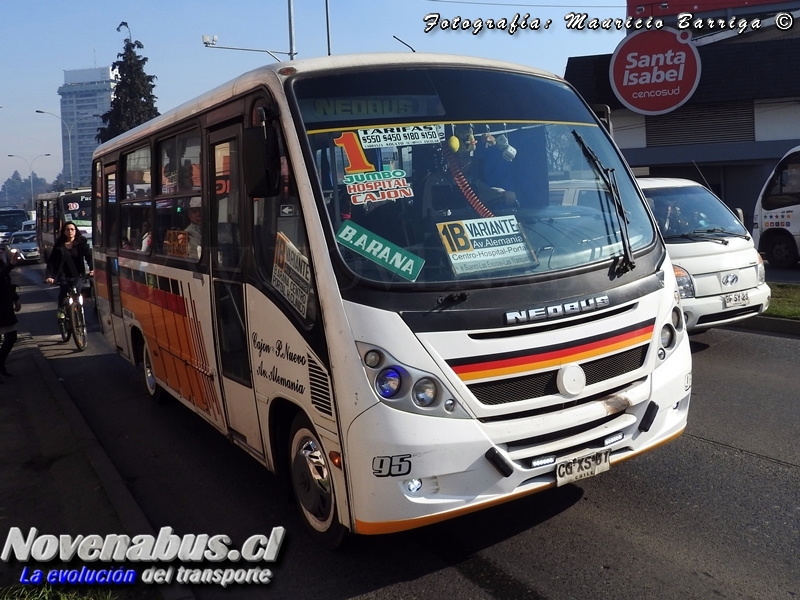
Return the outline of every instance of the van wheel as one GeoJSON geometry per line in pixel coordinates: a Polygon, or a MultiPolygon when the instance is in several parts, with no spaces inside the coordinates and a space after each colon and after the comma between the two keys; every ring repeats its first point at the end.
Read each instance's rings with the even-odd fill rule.
{"type": "Polygon", "coordinates": [[[144,340],[142,352],[142,361],[145,384],[148,393],[153,400],[157,403],[162,403],[165,399],[165,393],[163,389],[157,382],[155,378],[151,355],[148,344],[144,340]]]}
{"type": "Polygon", "coordinates": [[[339,522],[334,490],[330,471],[332,467],[313,427],[305,414],[300,413],[294,418],[291,429],[289,453],[289,465],[292,488],[297,502],[306,525],[315,540],[328,549],[335,549],[341,546],[348,530],[339,522]]]}
{"type": "Polygon", "coordinates": [[[769,264],[775,268],[784,269],[793,267],[798,262],[798,257],[797,248],[793,238],[788,235],[779,235],[771,238],[766,249],[766,254],[769,264]]]}

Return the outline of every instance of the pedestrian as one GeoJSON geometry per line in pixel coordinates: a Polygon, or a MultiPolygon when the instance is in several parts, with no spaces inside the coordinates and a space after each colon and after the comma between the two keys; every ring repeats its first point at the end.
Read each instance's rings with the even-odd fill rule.
{"type": "MultiPolygon", "coordinates": [[[[15,268],[17,260],[17,253],[12,251],[9,255],[8,264],[0,256],[0,334],[2,334],[2,343],[0,347],[0,374],[10,378],[11,374],[6,369],[5,362],[17,339],[17,318],[15,313],[21,310],[20,300],[16,290],[17,286],[11,283],[10,273],[15,268]]],[[[4,383],[1,377],[0,383],[4,383]]]]}
{"type": "Polygon", "coordinates": [[[87,241],[72,222],[66,222],[62,228],[60,236],[56,242],[47,265],[47,276],[45,282],[49,284],[58,283],[60,287],[58,299],[58,319],[64,318],[64,308],[69,288],[68,279],[73,279],[86,274],[86,264],[90,265],[88,275],[93,276],[92,263],[92,253],[87,241]]]}

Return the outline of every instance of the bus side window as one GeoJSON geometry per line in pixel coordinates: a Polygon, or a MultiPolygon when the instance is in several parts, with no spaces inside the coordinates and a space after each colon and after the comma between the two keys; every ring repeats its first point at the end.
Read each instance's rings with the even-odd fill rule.
{"type": "Polygon", "coordinates": [[[294,176],[281,139],[280,145],[281,159],[281,184],[276,197],[254,199],[254,228],[253,235],[255,256],[261,278],[309,327],[315,322],[318,313],[316,296],[304,219],[294,176]]]}

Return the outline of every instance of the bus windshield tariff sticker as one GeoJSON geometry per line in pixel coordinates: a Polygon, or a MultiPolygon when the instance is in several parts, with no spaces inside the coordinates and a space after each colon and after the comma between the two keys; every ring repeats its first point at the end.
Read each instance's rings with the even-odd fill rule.
{"type": "Polygon", "coordinates": [[[386,147],[427,144],[436,144],[445,141],[444,125],[438,124],[436,125],[417,125],[382,127],[377,127],[358,130],[359,141],[364,149],[377,149],[386,147]]]}
{"type": "Polygon", "coordinates": [[[437,228],[452,266],[454,273],[458,275],[488,270],[538,264],[535,254],[530,250],[514,216],[498,217],[438,223],[437,228]]]}

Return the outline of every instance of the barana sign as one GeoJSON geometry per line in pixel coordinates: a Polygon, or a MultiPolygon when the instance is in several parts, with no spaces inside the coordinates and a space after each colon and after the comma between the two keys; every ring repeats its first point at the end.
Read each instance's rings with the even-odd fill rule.
{"type": "Polygon", "coordinates": [[[643,31],[626,37],[617,47],[612,57],[609,69],[610,82],[615,94],[622,104],[634,112],[649,115],[663,114],[675,110],[689,100],[699,83],[701,70],[699,53],[691,40],[691,32],[665,28],[658,30],[643,31]]]}
{"type": "Polygon", "coordinates": [[[392,272],[410,281],[415,281],[419,274],[425,261],[420,257],[401,248],[355,223],[349,220],[343,222],[336,236],[337,242],[392,272]]]}

